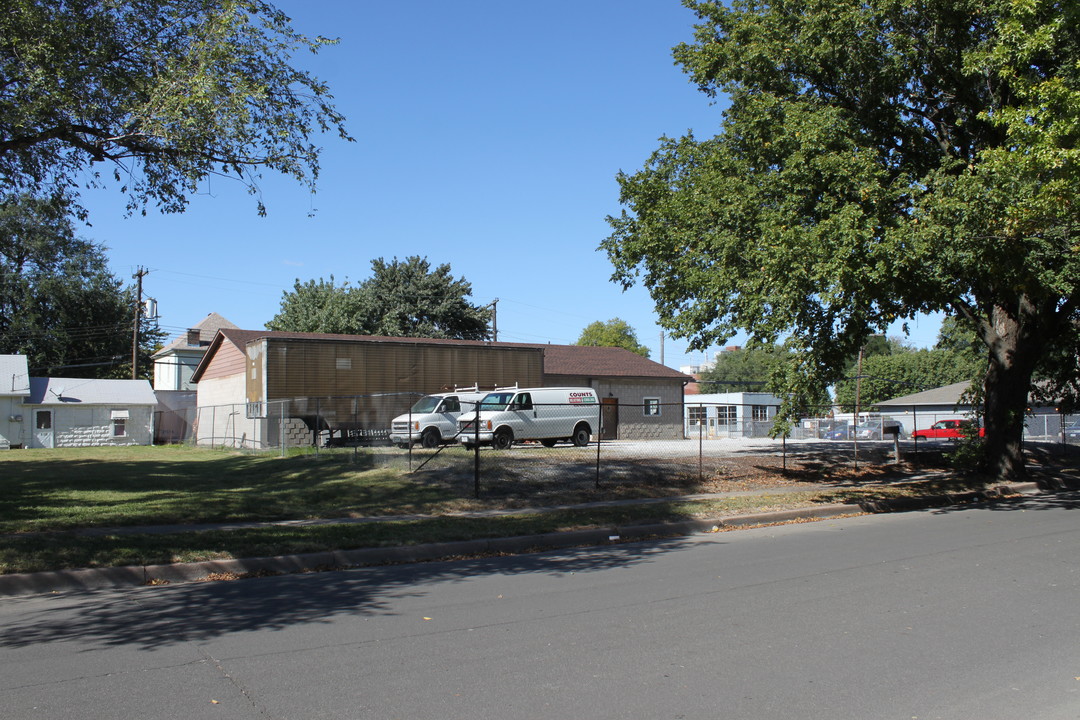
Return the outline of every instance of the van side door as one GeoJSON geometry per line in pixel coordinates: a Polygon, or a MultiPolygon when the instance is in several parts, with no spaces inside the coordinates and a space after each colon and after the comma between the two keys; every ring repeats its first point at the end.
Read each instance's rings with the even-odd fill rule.
{"type": "Polygon", "coordinates": [[[524,392],[516,394],[509,409],[514,412],[513,428],[516,437],[523,439],[531,438],[534,432],[538,411],[532,401],[531,393],[524,392]]]}

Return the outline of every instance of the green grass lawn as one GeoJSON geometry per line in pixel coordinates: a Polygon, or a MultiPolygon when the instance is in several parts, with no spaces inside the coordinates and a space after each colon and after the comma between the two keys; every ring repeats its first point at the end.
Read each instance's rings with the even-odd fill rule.
{"type": "Polygon", "coordinates": [[[807,488],[782,483],[765,495],[558,511],[483,518],[453,517],[451,511],[553,505],[623,497],[670,496],[716,489],[635,476],[625,484],[596,489],[592,480],[508,482],[484,500],[476,500],[468,474],[453,470],[411,473],[402,454],[379,457],[351,450],[284,457],[180,446],[8,451],[0,456],[0,573],[28,572],[51,569],[167,563],[524,535],[593,527],[713,517],[841,502],[952,492],[965,488],[963,480],[807,488]],[[410,514],[436,516],[361,524],[255,527],[241,529],[85,536],[72,533],[71,529],[296,519],[364,517],[410,514]]]}
{"type": "Polygon", "coordinates": [[[22,450],[0,453],[0,534],[62,530],[71,528],[292,519],[434,512],[460,494],[450,486],[412,476],[391,467],[367,467],[363,456],[347,452],[285,457],[233,453],[220,450],[179,446],[146,447],[22,450]]]}

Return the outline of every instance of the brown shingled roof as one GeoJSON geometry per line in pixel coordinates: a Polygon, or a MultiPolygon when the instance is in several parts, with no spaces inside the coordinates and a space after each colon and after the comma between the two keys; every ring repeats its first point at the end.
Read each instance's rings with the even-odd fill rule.
{"type": "Polygon", "coordinates": [[[616,377],[665,378],[692,381],[691,377],[623,348],[611,347],[564,345],[544,345],[545,354],[544,363],[544,374],[616,377]]]}
{"type": "Polygon", "coordinates": [[[243,351],[249,342],[263,338],[295,340],[382,343],[407,343],[421,345],[440,345],[537,348],[544,350],[544,374],[549,375],[575,375],[638,378],[663,378],[693,381],[691,377],[623,348],[588,346],[516,343],[427,338],[400,337],[248,330],[221,328],[193,375],[192,381],[196,383],[222,341],[229,341],[243,351]]]}

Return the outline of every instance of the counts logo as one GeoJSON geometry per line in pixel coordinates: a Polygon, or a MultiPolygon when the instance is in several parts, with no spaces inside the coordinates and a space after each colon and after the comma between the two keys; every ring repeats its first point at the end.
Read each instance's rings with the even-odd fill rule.
{"type": "Polygon", "coordinates": [[[579,392],[571,392],[569,395],[569,402],[572,404],[595,404],[596,402],[595,394],[579,392]]]}

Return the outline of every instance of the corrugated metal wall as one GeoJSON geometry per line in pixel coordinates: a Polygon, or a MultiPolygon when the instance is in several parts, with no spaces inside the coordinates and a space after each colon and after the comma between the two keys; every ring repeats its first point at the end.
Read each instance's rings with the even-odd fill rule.
{"type": "Polygon", "coordinates": [[[376,393],[413,392],[430,393],[444,389],[475,384],[492,387],[518,384],[523,387],[540,385],[543,377],[543,349],[476,346],[435,345],[419,343],[322,341],[266,338],[253,343],[248,348],[247,386],[249,402],[308,396],[370,395],[376,393]]]}
{"type": "Polygon", "coordinates": [[[302,419],[310,428],[364,432],[388,430],[391,418],[405,411],[421,395],[477,384],[483,389],[517,384],[524,388],[543,384],[543,350],[539,348],[514,348],[409,342],[377,342],[264,338],[248,344],[245,383],[248,403],[289,400],[286,415],[302,419]]]}

